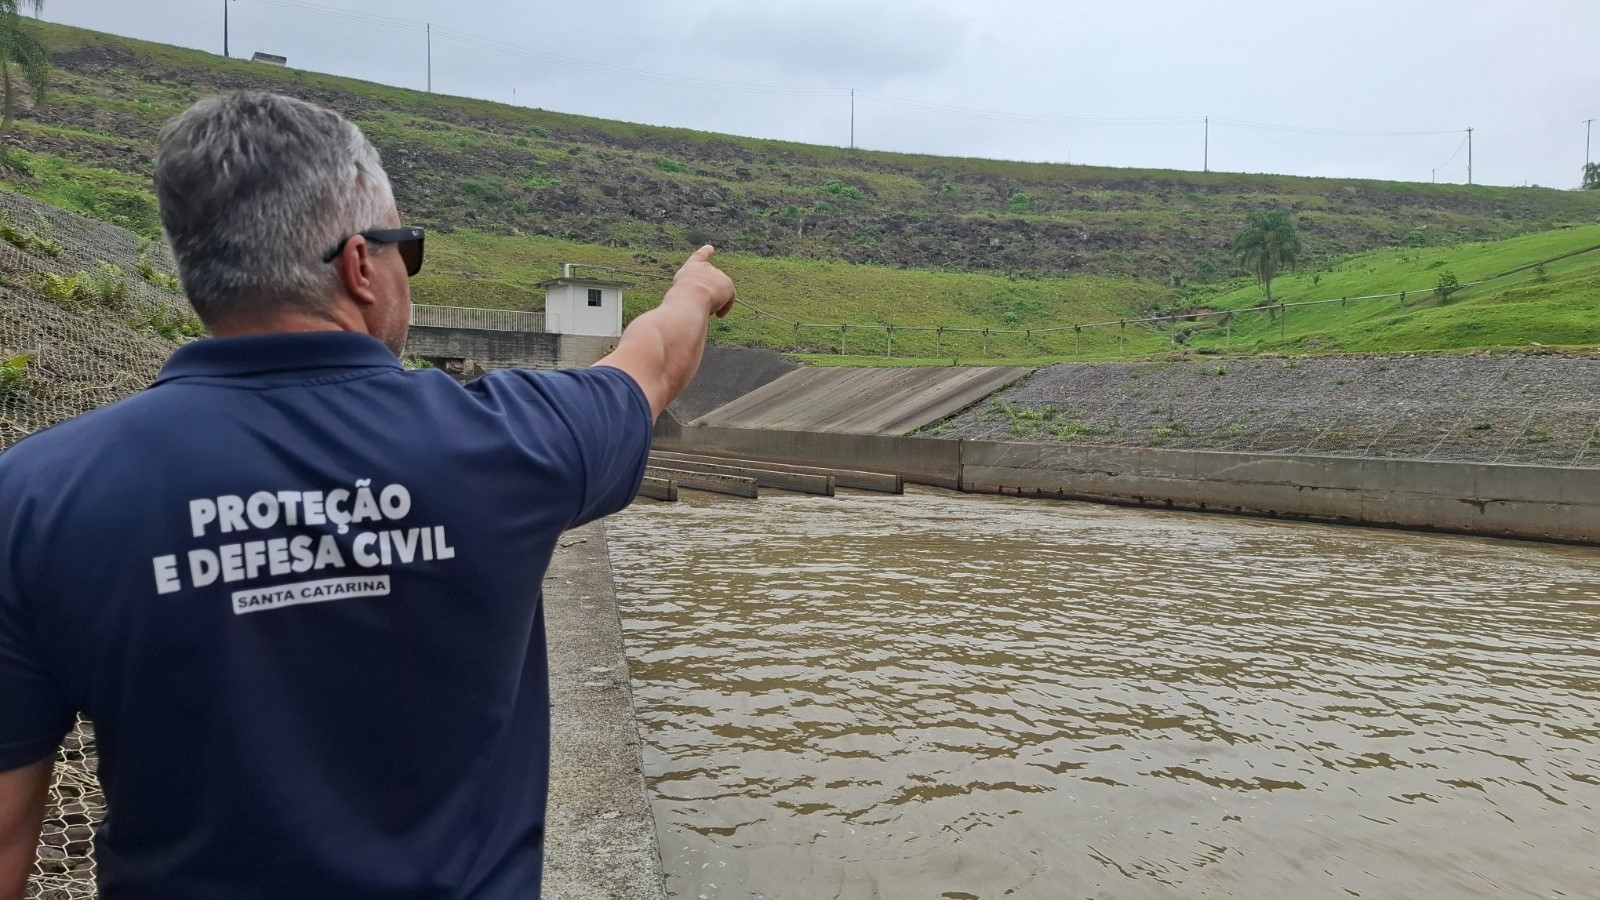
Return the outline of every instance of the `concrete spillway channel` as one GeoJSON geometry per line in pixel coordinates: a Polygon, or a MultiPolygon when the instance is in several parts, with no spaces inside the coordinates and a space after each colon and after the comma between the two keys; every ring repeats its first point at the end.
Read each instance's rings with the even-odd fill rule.
{"type": "Polygon", "coordinates": [[[892,493],[903,493],[903,482],[898,476],[775,464],[756,461],[729,460],[678,454],[656,454],[652,453],[641,495],[660,500],[675,500],[678,488],[700,490],[748,498],[757,498],[761,487],[822,496],[834,496],[838,485],[892,493]]]}

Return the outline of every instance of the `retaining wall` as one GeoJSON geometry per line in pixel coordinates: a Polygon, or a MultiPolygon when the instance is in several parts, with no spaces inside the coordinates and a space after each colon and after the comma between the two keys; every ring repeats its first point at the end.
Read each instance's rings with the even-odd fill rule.
{"type": "Polygon", "coordinates": [[[587,367],[614,348],[617,338],[528,332],[413,325],[409,329],[405,350],[406,354],[437,361],[457,360],[466,363],[469,369],[485,371],[510,367],[543,369],[587,367]]]}
{"type": "Polygon", "coordinates": [[[800,464],[830,465],[896,473],[913,482],[973,492],[1072,499],[1204,511],[1214,511],[1600,545],[1600,469],[1175,450],[1096,447],[681,426],[669,424],[658,431],[657,447],[800,464]]]}

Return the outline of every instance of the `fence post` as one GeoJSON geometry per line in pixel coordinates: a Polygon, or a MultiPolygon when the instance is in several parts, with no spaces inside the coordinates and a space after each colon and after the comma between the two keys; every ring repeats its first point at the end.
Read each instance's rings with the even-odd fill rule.
{"type": "Polygon", "coordinates": [[[796,322],[793,326],[794,333],[793,344],[792,346],[794,350],[798,352],[800,348],[800,323],[796,322]]]}
{"type": "Polygon", "coordinates": [[[1075,353],[1081,360],[1083,356],[1081,342],[1081,335],[1082,329],[1081,325],[1074,325],[1075,343],[1075,353]]]}
{"type": "Polygon", "coordinates": [[[893,358],[893,348],[892,341],[893,325],[886,325],[886,358],[893,358]]]}
{"type": "Polygon", "coordinates": [[[762,315],[758,312],[755,316],[755,330],[756,334],[755,343],[757,348],[761,347],[762,329],[762,315]]]}
{"type": "Polygon", "coordinates": [[[841,335],[840,342],[840,355],[842,356],[846,355],[846,333],[848,326],[846,325],[841,325],[840,328],[841,335]]]}
{"type": "Polygon", "coordinates": [[[1283,339],[1286,335],[1287,306],[1280,301],[1279,309],[1280,339],[1283,339]]]}
{"type": "Polygon", "coordinates": [[[942,335],[945,327],[941,325],[936,328],[936,358],[942,358],[942,335]]]}
{"type": "Polygon", "coordinates": [[[990,351],[989,348],[989,339],[990,331],[986,327],[983,331],[984,351],[984,357],[989,358],[990,351]]]}
{"type": "Polygon", "coordinates": [[[1119,356],[1124,355],[1125,351],[1125,332],[1126,320],[1119,320],[1119,356]]]}

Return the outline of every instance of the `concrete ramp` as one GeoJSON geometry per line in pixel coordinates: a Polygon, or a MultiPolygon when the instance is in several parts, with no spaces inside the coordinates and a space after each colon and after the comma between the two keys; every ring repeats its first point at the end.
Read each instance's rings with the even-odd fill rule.
{"type": "Polygon", "coordinates": [[[797,369],[799,365],[779,353],[764,350],[713,346],[707,346],[698,374],[670,407],[681,421],[691,421],[712,411],[797,369]]]}
{"type": "Polygon", "coordinates": [[[692,425],[834,433],[899,435],[939,422],[1030,374],[1031,369],[1018,367],[933,367],[921,368],[800,368],[694,420],[692,425]]]}

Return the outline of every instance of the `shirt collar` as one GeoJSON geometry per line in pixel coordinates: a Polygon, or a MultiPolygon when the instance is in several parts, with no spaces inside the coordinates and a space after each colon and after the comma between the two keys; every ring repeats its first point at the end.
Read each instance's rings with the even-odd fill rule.
{"type": "Polygon", "coordinates": [[[397,369],[402,368],[398,359],[383,343],[368,335],[349,332],[326,331],[316,332],[280,333],[200,340],[180,347],[168,360],[155,384],[186,377],[232,377],[342,368],[380,367],[397,369]]]}

